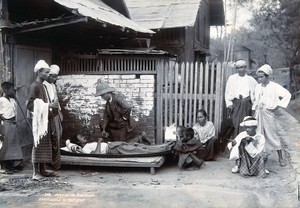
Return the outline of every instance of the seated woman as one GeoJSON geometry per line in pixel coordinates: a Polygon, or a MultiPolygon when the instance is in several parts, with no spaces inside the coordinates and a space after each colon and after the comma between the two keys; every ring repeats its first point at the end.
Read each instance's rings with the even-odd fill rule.
{"type": "Polygon", "coordinates": [[[236,160],[237,164],[232,170],[233,173],[238,173],[239,171],[242,176],[257,176],[264,177],[270,172],[265,169],[264,161],[262,153],[264,148],[265,140],[264,136],[256,132],[257,126],[257,120],[250,116],[246,116],[240,126],[245,127],[245,131],[241,132],[233,141],[228,144],[228,148],[231,149],[230,156],[229,160],[236,160]]]}
{"type": "Polygon", "coordinates": [[[194,130],[191,128],[187,128],[179,127],[177,130],[177,134],[182,136],[176,143],[174,147],[175,152],[179,157],[178,162],[178,166],[180,169],[187,170],[199,169],[202,165],[204,161],[203,159],[206,154],[206,152],[201,143],[201,142],[194,137],[194,130]]]}
{"type": "MultiPolygon", "coordinates": [[[[122,142],[118,141],[114,142],[103,142],[103,138],[98,138],[98,142],[89,142],[86,136],[79,134],[70,140],[66,140],[66,146],[63,150],[79,153],[90,154],[102,154],[121,155],[125,155],[146,154],[159,153],[173,150],[174,142],[171,142],[158,145],[148,145],[136,142],[132,143],[122,142]]],[[[144,137],[141,134],[140,137],[144,137]]]]}
{"type": "Polygon", "coordinates": [[[215,135],[215,129],[214,124],[210,121],[207,120],[207,114],[205,110],[201,109],[197,111],[197,115],[196,113],[197,118],[197,122],[194,124],[193,128],[195,132],[195,136],[203,145],[206,150],[206,153],[205,160],[215,160],[216,150],[216,144],[217,138],[215,135]]]}

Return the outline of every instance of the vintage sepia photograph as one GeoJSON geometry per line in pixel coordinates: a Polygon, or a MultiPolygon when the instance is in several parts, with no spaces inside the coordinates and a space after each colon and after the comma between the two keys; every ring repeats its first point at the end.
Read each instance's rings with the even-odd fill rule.
{"type": "Polygon", "coordinates": [[[216,208],[300,208],[300,0],[0,0],[0,207],[7,208],[216,208]]]}

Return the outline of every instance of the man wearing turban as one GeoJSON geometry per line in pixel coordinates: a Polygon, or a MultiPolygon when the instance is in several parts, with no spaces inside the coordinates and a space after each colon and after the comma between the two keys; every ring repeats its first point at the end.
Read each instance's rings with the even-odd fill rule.
{"type": "Polygon", "coordinates": [[[232,120],[232,123],[234,127],[233,138],[237,136],[241,132],[241,128],[239,124],[243,121],[244,117],[251,115],[251,110],[252,104],[254,100],[254,91],[257,84],[256,80],[252,77],[246,74],[247,63],[243,60],[239,60],[235,63],[235,67],[238,72],[230,76],[227,81],[225,91],[225,100],[229,115],[232,120]]]}
{"type": "MultiPolygon", "coordinates": [[[[52,158],[53,156],[52,166],[55,170],[59,169],[61,164],[60,159],[60,144],[62,136],[62,115],[61,110],[59,105],[59,108],[55,109],[50,109],[49,116],[50,117],[49,122],[49,131],[51,139],[52,147],[52,158]]],[[[55,85],[60,69],[58,65],[53,64],[48,68],[50,68],[49,75],[48,79],[43,82],[45,86],[47,96],[48,100],[50,103],[56,101],[58,101],[58,97],[56,87],[55,85]]]]}
{"type": "Polygon", "coordinates": [[[231,150],[230,155],[230,160],[238,160],[238,164],[232,169],[232,173],[236,173],[240,172],[241,176],[255,176],[264,177],[270,172],[266,170],[262,153],[265,145],[265,140],[264,136],[256,131],[258,123],[256,119],[250,116],[246,116],[240,126],[246,130],[242,132],[232,141],[228,144],[228,148],[231,150]]]}
{"type": "Polygon", "coordinates": [[[54,110],[58,108],[58,101],[49,101],[43,82],[48,79],[50,69],[48,64],[43,60],[39,60],[35,66],[34,71],[37,75],[36,79],[30,86],[29,90],[27,108],[32,114],[32,124],[33,142],[32,157],[33,169],[33,173],[32,180],[39,180],[43,177],[47,177],[56,176],[55,172],[50,171],[46,171],[45,166],[46,163],[52,163],[52,149],[48,123],[49,118],[48,117],[50,110],[54,110]]]}
{"type": "Polygon", "coordinates": [[[255,101],[252,107],[252,110],[255,110],[255,116],[258,121],[258,132],[264,135],[266,139],[266,143],[264,149],[265,153],[276,149],[278,153],[280,166],[285,166],[287,161],[283,158],[281,141],[279,136],[276,124],[277,117],[275,111],[280,107],[286,108],[291,98],[291,94],[285,88],[278,84],[269,80],[272,73],[272,69],[269,65],[265,64],[258,69],[256,73],[258,76],[258,80],[260,84],[257,85],[255,89],[255,101]]]}

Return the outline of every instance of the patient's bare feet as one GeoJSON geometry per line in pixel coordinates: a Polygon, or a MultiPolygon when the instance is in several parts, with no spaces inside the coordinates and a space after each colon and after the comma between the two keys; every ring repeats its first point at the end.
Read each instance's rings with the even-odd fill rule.
{"type": "Polygon", "coordinates": [[[151,143],[148,137],[147,138],[147,134],[144,132],[141,133],[142,138],[142,142],[146,144],[151,145],[151,143]]]}

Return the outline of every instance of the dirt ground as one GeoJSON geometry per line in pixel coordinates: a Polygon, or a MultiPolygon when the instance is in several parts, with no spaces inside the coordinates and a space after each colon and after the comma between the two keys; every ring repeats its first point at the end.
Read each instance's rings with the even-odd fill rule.
{"type": "MultiPolygon", "coordinates": [[[[0,193],[0,207],[8,208],[13,207],[88,207],[193,207],[295,207],[299,207],[296,173],[290,162],[286,167],[279,167],[277,153],[271,153],[265,167],[271,172],[266,178],[249,177],[245,178],[237,174],[232,174],[231,169],[234,165],[233,161],[228,161],[228,151],[218,156],[217,161],[207,162],[197,171],[180,171],[177,167],[173,157],[169,157],[164,165],[156,170],[156,175],[151,175],[148,168],[122,168],[94,167],[64,166],[58,172],[58,177],[48,178],[43,181],[37,182],[31,180],[32,171],[29,163],[22,172],[12,175],[0,175],[0,184],[3,189],[0,193]]],[[[300,101],[292,101],[288,111],[300,117],[300,101]]],[[[289,130],[289,122],[285,127],[289,130]]]]}

